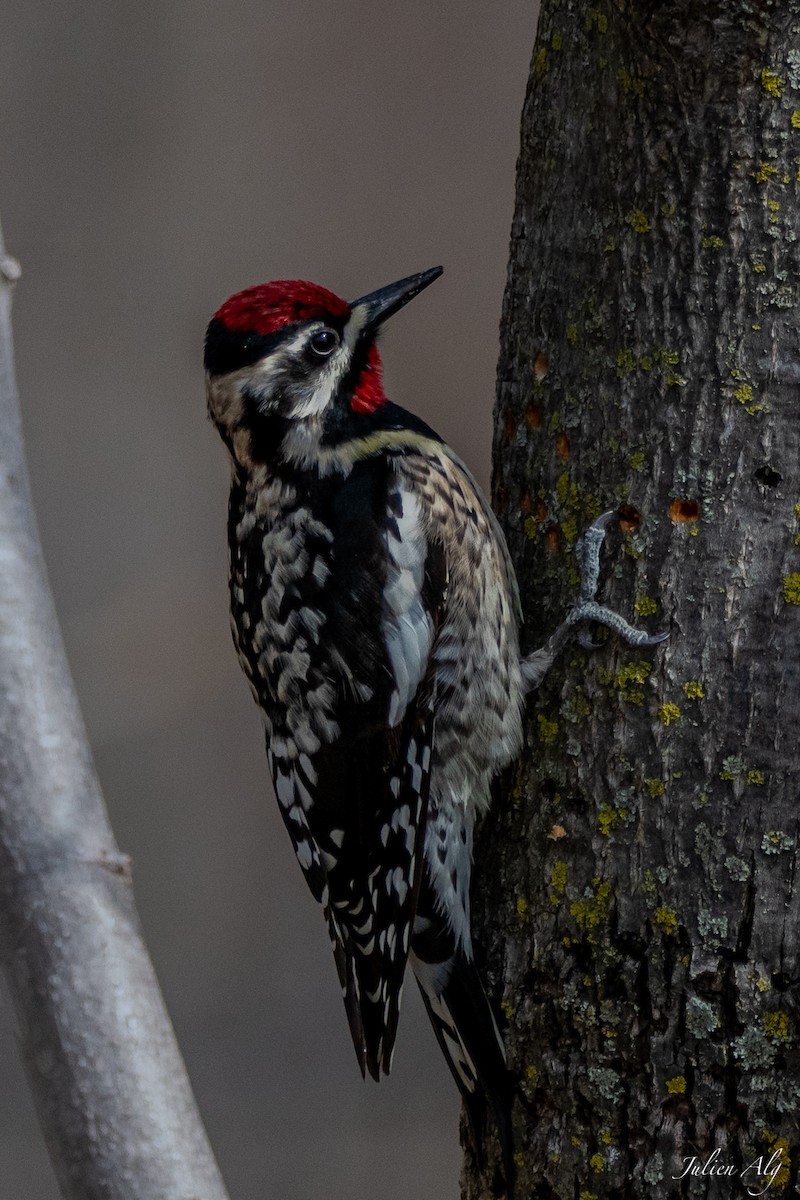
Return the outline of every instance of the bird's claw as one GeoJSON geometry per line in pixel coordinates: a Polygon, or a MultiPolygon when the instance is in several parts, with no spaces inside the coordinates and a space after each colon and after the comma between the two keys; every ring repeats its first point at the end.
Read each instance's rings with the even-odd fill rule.
{"type": "MultiPolygon", "coordinates": [[[[585,621],[599,623],[618,635],[627,644],[642,648],[656,646],[668,638],[670,633],[665,631],[652,635],[635,628],[619,614],[596,601],[600,572],[600,554],[608,526],[616,514],[612,509],[599,516],[586,530],[578,541],[575,552],[580,574],[580,598],[545,646],[521,661],[523,684],[526,691],[534,690],[546,674],[574,626],[585,621]]],[[[585,629],[577,633],[578,644],[587,649],[596,649],[599,645],[585,629]]]]}
{"type": "MultiPolygon", "coordinates": [[[[616,514],[614,510],[606,510],[586,530],[578,541],[575,552],[580,574],[580,602],[571,610],[566,619],[568,624],[572,625],[585,620],[590,620],[603,625],[613,631],[628,644],[639,647],[655,646],[668,638],[670,634],[666,631],[651,635],[635,628],[619,614],[596,602],[600,571],[600,554],[608,526],[616,514]]],[[[582,646],[593,648],[598,645],[589,637],[580,633],[578,640],[582,646]]]]}
{"type": "MultiPolygon", "coordinates": [[[[669,632],[665,631],[652,635],[634,627],[618,613],[592,600],[584,600],[571,610],[566,619],[570,626],[586,619],[603,625],[613,631],[628,644],[639,647],[645,647],[657,645],[669,637],[669,632]]],[[[579,633],[578,639],[583,646],[596,647],[600,644],[595,642],[590,638],[586,639],[579,633]]]]}
{"type": "Polygon", "coordinates": [[[607,510],[597,518],[583,533],[576,544],[575,553],[579,568],[581,585],[581,600],[591,600],[595,597],[599,581],[600,567],[600,552],[605,539],[607,527],[615,514],[613,510],[607,510]]]}

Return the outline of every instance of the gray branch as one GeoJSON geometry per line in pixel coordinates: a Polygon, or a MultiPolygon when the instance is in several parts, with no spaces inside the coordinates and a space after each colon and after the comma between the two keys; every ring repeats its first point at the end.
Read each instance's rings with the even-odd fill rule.
{"type": "Polygon", "coordinates": [[[117,850],[98,784],[61,639],[42,559],[28,485],[12,359],[10,291],[19,268],[5,254],[0,234],[0,918],[0,948],[5,975],[17,1017],[25,1065],[43,1131],[64,1198],[80,1200],[225,1200],[226,1192],[204,1132],[136,915],[128,861],[117,850]]]}

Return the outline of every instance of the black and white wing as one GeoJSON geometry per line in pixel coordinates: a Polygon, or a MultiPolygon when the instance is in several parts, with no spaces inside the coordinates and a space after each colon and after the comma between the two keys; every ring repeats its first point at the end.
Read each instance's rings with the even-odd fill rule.
{"type": "Polygon", "coordinates": [[[331,496],[320,483],[319,508],[335,526],[309,539],[312,517],[304,518],[304,570],[288,583],[284,572],[275,619],[292,637],[263,683],[268,693],[261,701],[269,719],[268,750],[278,803],[311,891],[325,909],[351,1031],[361,1069],[377,1078],[389,1070],[422,867],[424,832],[434,728],[431,650],[447,592],[443,548],[428,541],[418,500],[381,457],[358,464],[331,496]]]}

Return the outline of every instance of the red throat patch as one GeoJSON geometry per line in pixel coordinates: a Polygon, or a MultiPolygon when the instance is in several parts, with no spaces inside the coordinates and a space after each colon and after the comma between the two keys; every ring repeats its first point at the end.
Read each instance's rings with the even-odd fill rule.
{"type": "Polygon", "coordinates": [[[386,402],[387,398],[383,389],[382,376],[382,363],[377,346],[374,342],[370,345],[367,355],[367,360],[354,390],[351,402],[351,410],[357,413],[371,413],[386,402]]]}
{"type": "Polygon", "coordinates": [[[346,317],[350,310],[348,303],[325,288],[306,281],[276,281],[248,288],[230,297],[213,316],[229,329],[256,333],[264,335],[272,333],[286,325],[308,320],[346,317]]]}

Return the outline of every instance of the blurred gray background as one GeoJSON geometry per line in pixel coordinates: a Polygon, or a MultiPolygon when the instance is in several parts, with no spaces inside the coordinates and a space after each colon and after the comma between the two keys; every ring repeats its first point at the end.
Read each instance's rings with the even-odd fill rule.
{"type": "MultiPolygon", "coordinates": [[[[0,209],[8,248],[24,265],[14,309],[19,384],[38,519],[67,647],[116,835],[133,860],[139,911],[212,1143],[235,1200],[353,1198],[455,1200],[459,1168],[456,1094],[415,992],[407,987],[393,1076],[378,1087],[359,1079],[322,918],[303,883],[270,793],[259,719],[233,654],[227,622],[225,524],[227,469],[223,447],[205,419],[200,347],[208,317],[229,293],[267,278],[310,278],[349,298],[441,261],[446,275],[389,326],[383,344],[388,394],[432,422],[487,481],[499,311],[505,276],[520,112],[535,29],[535,0],[388,3],[311,0],[164,0],[159,4],[28,0],[5,8],[0,46],[0,209]]],[[[0,1200],[55,1200],[57,1192],[21,1073],[9,1006],[0,994],[0,1200]]]]}

